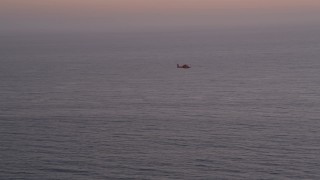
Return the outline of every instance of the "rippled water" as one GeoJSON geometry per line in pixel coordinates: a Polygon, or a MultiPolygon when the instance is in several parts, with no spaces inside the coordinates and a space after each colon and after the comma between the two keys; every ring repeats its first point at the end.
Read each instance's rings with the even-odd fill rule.
{"type": "Polygon", "coordinates": [[[111,34],[85,36],[75,35],[47,36],[43,35],[19,36],[3,36],[0,45],[0,158],[0,179],[143,179],[320,179],[320,39],[312,34],[298,32],[288,33],[266,33],[224,34],[207,33],[111,34]],[[176,69],[176,63],[189,63],[192,69],[176,69]]]}

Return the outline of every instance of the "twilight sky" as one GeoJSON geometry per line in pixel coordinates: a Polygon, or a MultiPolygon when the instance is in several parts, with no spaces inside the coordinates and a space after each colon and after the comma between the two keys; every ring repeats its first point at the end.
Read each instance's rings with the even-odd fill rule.
{"type": "Polygon", "coordinates": [[[279,25],[319,25],[320,9],[320,0],[210,0],[0,0],[0,31],[62,31],[66,30],[79,31],[120,31],[141,30],[185,28],[249,26],[252,25],[258,26],[279,25]]]}

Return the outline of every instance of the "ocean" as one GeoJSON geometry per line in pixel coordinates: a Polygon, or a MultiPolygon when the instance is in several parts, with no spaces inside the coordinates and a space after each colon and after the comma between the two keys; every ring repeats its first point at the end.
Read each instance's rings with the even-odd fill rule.
{"type": "Polygon", "coordinates": [[[302,29],[218,31],[213,30],[209,31],[111,33],[1,34],[0,51],[0,179],[13,180],[52,180],[68,179],[72,180],[133,179],[141,180],[176,179],[196,180],[213,179],[225,180],[256,179],[320,179],[320,37],[317,31],[307,31],[302,29]],[[178,69],[175,64],[189,64],[191,69],[178,69]]]}

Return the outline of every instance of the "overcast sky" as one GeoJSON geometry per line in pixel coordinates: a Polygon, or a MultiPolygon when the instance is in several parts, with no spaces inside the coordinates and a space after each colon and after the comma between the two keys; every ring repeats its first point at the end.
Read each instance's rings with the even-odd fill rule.
{"type": "Polygon", "coordinates": [[[29,31],[119,31],[153,30],[160,29],[215,27],[263,26],[274,25],[316,25],[320,24],[320,0],[215,0],[0,0],[0,31],[16,31],[20,32],[29,31]]]}

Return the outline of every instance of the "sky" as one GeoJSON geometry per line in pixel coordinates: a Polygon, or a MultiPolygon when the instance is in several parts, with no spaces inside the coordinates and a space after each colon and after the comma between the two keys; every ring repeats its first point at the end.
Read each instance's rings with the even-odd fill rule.
{"type": "Polygon", "coordinates": [[[203,28],[208,27],[217,28],[230,27],[253,26],[286,25],[318,25],[320,14],[320,0],[206,0],[0,0],[0,31],[15,31],[19,32],[28,31],[127,31],[159,30],[164,29],[203,28]]]}

